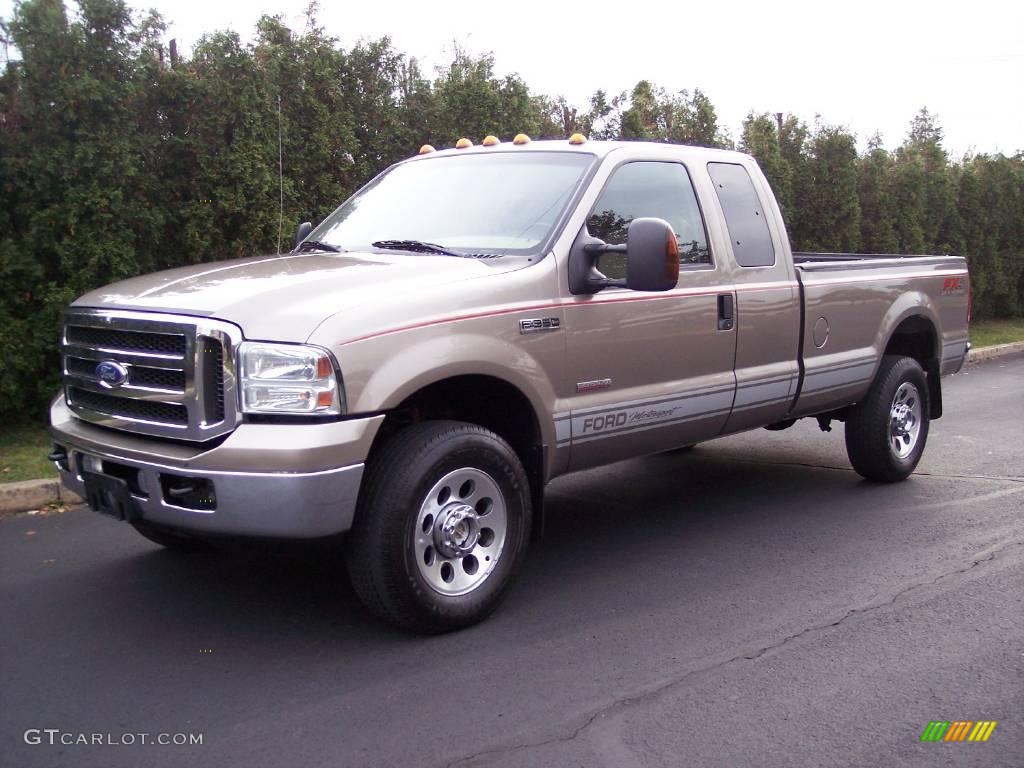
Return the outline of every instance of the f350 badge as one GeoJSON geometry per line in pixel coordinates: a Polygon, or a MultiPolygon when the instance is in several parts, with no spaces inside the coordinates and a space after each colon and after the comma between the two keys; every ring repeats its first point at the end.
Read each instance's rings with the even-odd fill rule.
{"type": "Polygon", "coordinates": [[[560,318],[554,317],[543,318],[519,319],[519,329],[521,334],[527,334],[545,331],[553,331],[560,330],[560,318]]]}

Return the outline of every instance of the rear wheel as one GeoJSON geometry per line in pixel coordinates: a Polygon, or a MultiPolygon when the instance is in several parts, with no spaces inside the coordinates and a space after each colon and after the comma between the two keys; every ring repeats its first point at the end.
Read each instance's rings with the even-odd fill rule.
{"type": "Polygon", "coordinates": [[[846,422],[845,436],[848,455],[854,470],[867,479],[879,482],[893,482],[906,479],[916,467],[924,450],[929,429],[929,406],[927,380],[924,371],[916,360],[907,357],[885,356],[866,399],[855,407],[846,422]]]}
{"type": "Polygon", "coordinates": [[[346,538],[346,561],[353,585],[364,604],[376,615],[403,628],[426,633],[437,633],[474,625],[492,612],[504,597],[523,557],[528,539],[531,508],[528,481],[518,457],[506,442],[488,429],[460,422],[438,421],[413,425],[394,436],[370,465],[354,527],[346,538]]]}

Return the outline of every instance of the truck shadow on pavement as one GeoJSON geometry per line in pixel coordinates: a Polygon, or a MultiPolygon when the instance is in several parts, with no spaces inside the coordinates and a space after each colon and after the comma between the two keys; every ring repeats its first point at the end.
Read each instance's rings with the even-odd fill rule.
{"type": "Polygon", "coordinates": [[[625,679],[654,679],[763,642],[844,611],[882,587],[916,550],[893,537],[894,524],[924,550],[929,543],[918,532],[921,500],[948,503],[950,484],[922,478],[890,487],[864,484],[853,472],[739,460],[744,450],[703,445],[692,453],[650,456],[560,479],[549,486],[546,537],[532,545],[510,597],[491,619],[465,631],[434,637],[411,636],[375,620],[362,608],[351,589],[336,541],[215,550],[192,555],[160,550],[130,529],[82,510],[10,529],[20,543],[28,528],[36,528],[24,564],[31,588],[14,578],[0,587],[0,598],[21,627],[18,663],[9,669],[10,687],[24,692],[20,716],[27,722],[50,722],[70,691],[88,692],[89,723],[96,730],[167,728],[168,707],[193,718],[226,749],[265,744],[266,723],[293,734],[329,732],[373,763],[394,712],[424,730],[406,742],[416,756],[386,764],[442,765],[454,752],[447,730],[435,728],[437,698],[407,696],[409,690],[439,690],[451,684],[452,667],[443,660],[456,658],[473,710],[503,716],[509,733],[526,728],[538,697],[557,701],[572,689],[601,701],[625,679]]]}
{"type": "MultiPolygon", "coordinates": [[[[545,538],[532,544],[518,582],[499,613],[480,626],[448,638],[531,627],[538,633],[552,632],[563,622],[567,603],[579,620],[636,609],[638,597],[653,594],[685,604],[707,578],[709,563],[735,560],[737,548],[770,546],[779,555],[801,555],[806,545],[793,531],[810,538],[831,537],[837,504],[848,523],[877,516],[879,508],[868,500],[879,487],[865,484],[850,472],[739,462],[704,446],[693,453],[650,456],[567,477],[548,486],[545,538]],[[667,595],[663,585],[674,585],[667,595]]],[[[411,638],[376,621],[363,610],[349,585],[337,540],[303,544],[287,543],[229,544],[210,552],[187,554],[148,548],[81,575],[78,586],[108,596],[109,608],[118,615],[119,632],[147,636],[159,627],[160,643],[179,633],[199,633],[243,643],[254,641],[280,655],[323,643],[337,651],[387,639],[400,645],[411,638]]]]}

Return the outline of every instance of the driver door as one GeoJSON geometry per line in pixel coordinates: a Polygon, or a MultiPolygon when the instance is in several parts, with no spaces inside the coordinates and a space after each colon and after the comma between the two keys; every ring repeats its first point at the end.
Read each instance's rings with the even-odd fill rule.
{"type": "MultiPolygon", "coordinates": [[[[728,419],[735,393],[734,362],[737,336],[734,322],[726,327],[718,320],[725,295],[735,302],[726,265],[715,259],[709,248],[707,231],[688,170],[681,162],[632,160],[615,167],[587,218],[582,236],[594,236],[610,244],[625,244],[627,226],[636,217],[657,217],[669,222],[677,237],[682,265],[676,289],[661,293],[644,293],[622,289],[606,289],[594,295],[571,297],[564,314],[571,399],[571,439],[570,468],[574,470],[693,443],[719,435],[728,419]]],[[[597,266],[607,277],[625,276],[625,257],[621,254],[605,254],[597,266]]]]}

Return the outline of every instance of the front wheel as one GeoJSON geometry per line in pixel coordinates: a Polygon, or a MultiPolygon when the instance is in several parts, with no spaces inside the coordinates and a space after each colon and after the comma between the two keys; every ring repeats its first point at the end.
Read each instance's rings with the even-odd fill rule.
{"type": "Polygon", "coordinates": [[[504,597],[523,557],[528,539],[531,507],[528,482],[522,464],[510,446],[496,434],[481,427],[451,420],[416,424],[395,435],[371,463],[353,529],[346,538],[346,562],[354,588],[364,604],[378,616],[405,629],[427,633],[444,632],[476,624],[492,612],[504,597]]]}
{"type": "Polygon", "coordinates": [[[929,406],[927,380],[924,371],[916,360],[907,357],[885,356],[867,397],[854,408],[846,422],[845,436],[848,455],[854,469],[866,479],[878,482],[893,482],[905,479],[914,471],[923,453],[929,429],[929,406]]]}

